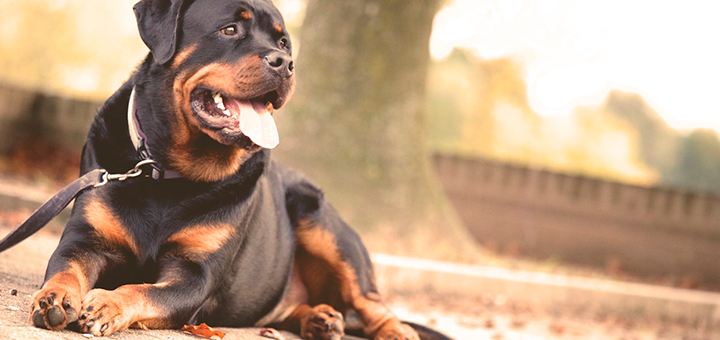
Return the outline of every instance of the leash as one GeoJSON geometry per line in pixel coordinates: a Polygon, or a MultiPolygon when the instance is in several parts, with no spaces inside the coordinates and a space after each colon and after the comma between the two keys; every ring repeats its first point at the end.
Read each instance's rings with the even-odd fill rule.
{"type": "Polygon", "coordinates": [[[111,174],[107,171],[103,169],[98,169],[91,171],[77,179],[65,187],[36,210],[31,216],[15,229],[3,238],[0,242],[0,252],[7,250],[35,233],[41,229],[62,211],[74,199],[81,193],[88,189],[100,187],[105,185],[111,181],[123,181],[127,179],[140,176],[143,172],[143,166],[155,163],[153,160],[143,160],[136,164],[136,166],[125,174],[111,174]]]}
{"type": "Polygon", "coordinates": [[[132,169],[123,174],[110,174],[106,169],[99,169],[93,170],[80,177],[65,187],[36,210],[29,218],[3,238],[0,242],[0,253],[8,249],[29,237],[41,229],[62,211],[74,199],[83,192],[89,189],[103,186],[112,181],[122,181],[141,176],[145,171],[142,169],[147,169],[146,177],[150,177],[156,180],[182,178],[180,174],[174,171],[164,169],[159,163],[152,159],[152,155],[145,143],[146,136],[142,131],[137,120],[135,102],[135,88],[133,88],[128,105],[128,127],[130,138],[140,160],[132,169]]]}

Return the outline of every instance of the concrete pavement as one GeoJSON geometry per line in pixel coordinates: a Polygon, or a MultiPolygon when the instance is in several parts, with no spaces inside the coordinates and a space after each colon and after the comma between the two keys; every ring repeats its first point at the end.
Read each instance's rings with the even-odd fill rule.
{"type": "MultiPolygon", "coordinates": [[[[70,331],[50,331],[32,327],[28,320],[28,307],[30,303],[30,296],[40,287],[48,259],[57,245],[59,237],[46,231],[42,231],[22,243],[0,255],[0,339],[22,340],[27,339],[88,340],[81,334],[70,331]],[[11,290],[17,290],[16,296],[11,294],[11,290]]],[[[204,339],[180,331],[172,330],[128,330],[113,334],[108,339],[127,340],[181,339],[193,340],[204,339]]],[[[259,335],[260,329],[251,328],[245,329],[218,328],[227,334],[224,340],[269,340],[259,335]]],[[[282,332],[288,340],[300,339],[290,333],[282,332]]],[[[7,228],[0,228],[0,235],[4,235],[11,230],[7,228]]]]}

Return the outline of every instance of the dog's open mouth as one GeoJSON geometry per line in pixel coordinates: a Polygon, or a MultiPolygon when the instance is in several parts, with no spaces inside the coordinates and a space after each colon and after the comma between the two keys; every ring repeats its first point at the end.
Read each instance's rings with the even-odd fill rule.
{"type": "Polygon", "coordinates": [[[216,91],[199,88],[193,91],[191,97],[191,107],[194,113],[201,119],[203,124],[212,129],[223,130],[230,132],[240,132],[246,136],[254,143],[264,148],[275,148],[279,142],[278,131],[272,113],[279,97],[277,91],[272,91],[258,97],[249,99],[236,99],[216,91]]]}

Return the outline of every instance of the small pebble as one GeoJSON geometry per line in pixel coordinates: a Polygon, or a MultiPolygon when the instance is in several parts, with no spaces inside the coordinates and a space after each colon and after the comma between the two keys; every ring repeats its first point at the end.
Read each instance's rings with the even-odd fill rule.
{"type": "Polygon", "coordinates": [[[486,320],[484,325],[486,329],[491,329],[495,328],[495,323],[493,319],[491,318],[486,319],[486,320]]]}
{"type": "Polygon", "coordinates": [[[16,311],[20,311],[20,308],[13,306],[9,306],[7,307],[9,310],[16,311]]]}
{"type": "Polygon", "coordinates": [[[82,334],[83,337],[88,338],[93,338],[94,336],[93,334],[85,333],[87,334],[82,334]]]}
{"type": "Polygon", "coordinates": [[[18,291],[15,289],[10,289],[10,294],[13,296],[17,296],[18,291]]]}

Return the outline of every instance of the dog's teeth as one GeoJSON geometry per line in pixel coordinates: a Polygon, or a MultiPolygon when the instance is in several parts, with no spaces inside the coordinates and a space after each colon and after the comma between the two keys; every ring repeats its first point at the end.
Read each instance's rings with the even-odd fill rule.
{"type": "Polygon", "coordinates": [[[229,110],[223,108],[223,112],[226,116],[231,117],[232,115],[229,111],[229,110]]]}
{"type": "Polygon", "coordinates": [[[214,101],[216,105],[220,110],[224,112],[226,110],[222,96],[219,92],[215,92],[215,93],[213,96],[214,101]]]}

